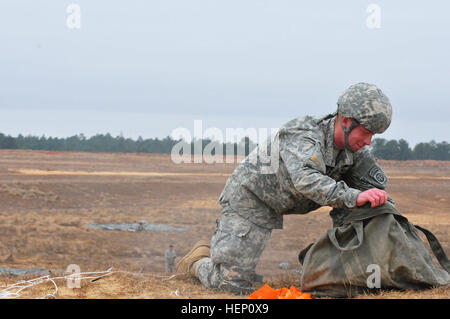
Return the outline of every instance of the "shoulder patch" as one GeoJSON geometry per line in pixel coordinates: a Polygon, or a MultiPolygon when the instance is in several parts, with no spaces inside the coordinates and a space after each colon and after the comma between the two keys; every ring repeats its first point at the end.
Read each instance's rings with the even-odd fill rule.
{"type": "Polygon", "coordinates": [[[371,168],[368,174],[371,177],[376,181],[382,185],[385,186],[387,183],[387,178],[383,171],[377,166],[375,166],[371,168]]]}

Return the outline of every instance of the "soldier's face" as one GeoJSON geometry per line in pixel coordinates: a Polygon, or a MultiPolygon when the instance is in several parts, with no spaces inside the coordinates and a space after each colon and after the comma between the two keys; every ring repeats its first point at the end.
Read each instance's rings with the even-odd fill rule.
{"type": "MultiPolygon", "coordinates": [[[[349,143],[351,148],[355,151],[357,151],[367,145],[370,145],[374,133],[368,130],[361,125],[359,125],[350,132],[349,137],[349,143]]],[[[341,149],[345,147],[345,134],[336,118],[335,129],[335,142],[337,146],[341,149]]],[[[344,128],[349,128],[353,120],[353,119],[345,117],[342,117],[342,124],[344,128]]]]}
{"type": "Polygon", "coordinates": [[[351,148],[355,151],[359,150],[365,146],[371,144],[372,137],[375,134],[365,128],[361,125],[359,125],[356,127],[350,132],[349,137],[349,144],[351,148]]]}

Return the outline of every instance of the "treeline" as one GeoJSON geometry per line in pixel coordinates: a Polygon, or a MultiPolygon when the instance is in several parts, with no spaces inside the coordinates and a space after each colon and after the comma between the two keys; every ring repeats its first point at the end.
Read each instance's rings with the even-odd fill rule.
{"type": "MultiPolygon", "coordinates": [[[[165,153],[170,154],[175,145],[182,141],[173,139],[169,136],[165,138],[161,139],[156,138],[144,139],[140,137],[136,140],[129,138],[124,138],[122,135],[114,137],[107,133],[106,135],[100,134],[87,138],[82,134],[72,136],[67,138],[39,137],[29,135],[25,136],[20,134],[16,137],[6,136],[0,132],[0,149],[19,149],[38,150],[61,151],[107,152],[128,153],[165,153]]],[[[223,150],[223,155],[227,153],[227,149],[233,150],[234,154],[247,154],[257,146],[247,136],[238,143],[230,143],[222,144],[223,150]]],[[[191,144],[191,154],[201,153],[209,144],[211,146],[212,140],[208,139],[199,140],[195,139],[191,144]]],[[[214,149],[211,154],[215,154],[214,149]]]]}
{"type": "MultiPolygon", "coordinates": [[[[170,137],[160,139],[156,138],[144,139],[140,137],[136,140],[129,138],[124,138],[122,135],[114,137],[108,133],[104,135],[100,134],[87,138],[82,134],[64,138],[51,137],[24,136],[20,134],[16,137],[6,136],[0,132],[0,149],[18,149],[62,151],[106,152],[137,153],[165,153],[170,154],[174,146],[181,142],[170,137]]],[[[412,149],[404,139],[396,140],[389,140],[378,138],[372,141],[373,152],[379,159],[394,160],[429,160],[450,161],[450,144],[444,141],[439,143],[433,141],[426,143],[418,143],[412,149]]],[[[233,149],[234,154],[247,154],[257,146],[247,136],[238,143],[232,143],[222,144],[223,150],[223,154],[227,154],[227,150],[233,149]]],[[[209,145],[211,146],[212,141],[208,139],[191,141],[191,154],[197,153],[209,145]]],[[[214,150],[210,153],[214,154],[214,150]]]]}
{"type": "Polygon", "coordinates": [[[388,160],[429,160],[450,161],[450,144],[444,141],[440,143],[437,143],[433,140],[427,143],[418,143],[412,149],[408,144],[408,142],[403,139],[398,140],[389,140],[378,138],[372,141],[373,152],[377,158],[388,160]]]}

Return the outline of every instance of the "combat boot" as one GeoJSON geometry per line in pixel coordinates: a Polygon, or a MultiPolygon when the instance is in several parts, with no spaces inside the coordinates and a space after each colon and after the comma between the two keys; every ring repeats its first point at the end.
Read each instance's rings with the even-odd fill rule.
{"type": "Polygon", "coordinates": [[[198,271],[199,263],[195,263],[204,258],[210,257],[210,245],[209,241],[199,240],[194,246],[178,263],[176,269],[176,273],[189,273],[193,275],[198,277],[198,271]]]}

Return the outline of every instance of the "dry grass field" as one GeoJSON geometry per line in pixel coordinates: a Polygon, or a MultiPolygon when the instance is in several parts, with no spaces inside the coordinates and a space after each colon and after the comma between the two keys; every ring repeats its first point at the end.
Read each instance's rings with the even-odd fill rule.
{"type": "MultiPolygon", "coordinates": [[[[220,216],[220,208],[216,201],[226,181],[236,164],[173,164],[169,155],[153,154],[127,154],[9,150],[0,150],[0,268],[43,268],[56,272],[65,270],[70,263],[79,265],[82,272],[101,271],[110,268],[126,272],[113,274],[94,282],[83,280],[80,288],[67,288],[63,280],[58,282],[57,298],[235,298],[230,294],[206,289],[194,279],[184,275],[169,279],[164,273],[164,252],[170,244],[174,244],[178,257],[183,256],[198,239],[210,239],[215,227],[215,220],[220,216]],[[164,224],[181,228],[185,231],[140,232],[88,229],[90,223],[135,223],[142,220],[155,224],[164,224]]],[[[422,161],[379,161],[391,180],[387,192],[395,200],[400,211],[412,222],[428,228],[438,237],[446,251],[450,256],[450,216],[448,211],[450,204],[450,162],[422,161]]],[[[332,225],[328,213],[331,208],[325,207],[309,214],[284,216],[284,230],[275,230],[261,258],[257,271],[265,276],[265,281],[275,287],[298,285],[300,277],[291,272],[277,268],[280,262],[288,262],[295,268],[300,268],[297,258],[298,252],[332,225]]],[[[377,295],[366,295],[359,298],[450,298],[450,286],[418,292],[388,292],[377,295]]],[[[54,291],[53,283],[46,283],[23,291],[20,296],[28,298],[43,296],[54,291]]],[[[17,281],[36,277],[0,276],[0,290],[17,281]]]]}

